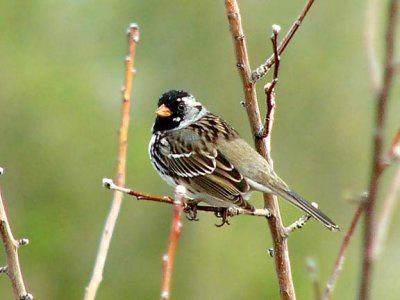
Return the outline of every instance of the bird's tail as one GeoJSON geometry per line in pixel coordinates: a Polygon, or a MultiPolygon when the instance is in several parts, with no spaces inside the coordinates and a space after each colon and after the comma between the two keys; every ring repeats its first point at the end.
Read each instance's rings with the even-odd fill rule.
{"type": "Polygon", "coordinates": [[[296,193],[288,189],[280,189],[276,190],[277,194],[281,196],[297,207],[299,208],[311,216],[316,219],[324,225],[329,229],[333,231],[340,230],[339,226],[335,224],[332,220],[321,211],[312,205],[296,193]]]}

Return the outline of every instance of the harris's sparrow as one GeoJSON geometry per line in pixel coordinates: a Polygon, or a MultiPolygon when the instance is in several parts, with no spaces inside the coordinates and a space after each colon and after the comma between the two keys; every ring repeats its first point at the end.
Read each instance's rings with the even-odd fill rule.
{"type": "Polygon", "coordinates": [[[331,230],[339,230],[338,226],[327,216],[289,188],[287,184],[274,172],[266,160],[241,138],[235,129],[219,117],[211,113],[188,92],[172,90],[163,94],[159,99],[156,119],[152,129],[152,136],[149,146],[149,153],[152,164],[161,177],[171,186],[182,185],[187,188],[187,198],[196,202],[203,201],[213,206],[220,207],[239,207],[253,212],[254,208],[247,200],[253,190],[279,195],[317,220],[331,230]]]}

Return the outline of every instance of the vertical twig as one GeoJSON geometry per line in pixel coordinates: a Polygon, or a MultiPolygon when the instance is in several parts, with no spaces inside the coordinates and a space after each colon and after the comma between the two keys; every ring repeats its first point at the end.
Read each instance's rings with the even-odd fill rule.
{"type": "Polygon", "coordinates": [[[175,194],[174,209],[173,217],[170,234],[169,244],[168,248],[167,253],[163,255],[163,272],[161,294],[161,300],[166,300],[170,298],[172,277],[173,273],[174,260],[182,226],[181,219],[182,212],[185,200],[186,190],[184,186],[178,185],[175,190],[175,194]]]}
{"type": "Polygon", "coordinates": [[[264,87],[264,90],[266,97],[267,110],[266,115],[263,135],[266,139],[267,146],[270,152],[270,134],[272,130],[272,126],[274,121],[275,103],[275,87],[278,81],[278,76],[280,64],[280,58],[277,46],[277,38],[281,28],[279,25],[273,25],[272,28],[273,34],[272,32],[271,39],[273,49],[275,65],[273,77],[272,81],[267,83],[264,87]]]}
{"type": "MultiPolygon", "coordinates": [[[[272,166],[269,143],[270,135],[266,137],[262,137],[264,129],[262,124],[256,95],[255,84],[252,79],[245,39],[241,22],[241,18],[238,5],[235,0],[226,0],[225,3],[227,15],[234,44],[236,60],[244,91],[246,108],[252,132],[255,137],[255,142],[258,152],[266,158],[272,166]]],[[[274,246],[274,252],[276,271],[278,278],[281,299],[296,299],[291,270],[288,246],[284,228],[282,222],[276,197],[271,194],[264,194],[264,199],[265,207],[273,214],[268,220],[274,246]]],[[[267,119],[272,120],[272,118],[267,119]]]]}
{"type": "Polygon", "coordinates": [[[373,253],[375,242],[375,216],[376,202],[379,190],[379,178],[384,168],[383,145],[386,110],[388,100],[391,89],[396,68],[395,55],[395,47],[396,25],[399,2],[398,0],[391,0],[389,6],[387,30],[386,28],[384,68],[383,80],[377,94],[376,105],[375,125],[374,146],[374,153],[369,188],[368,199],[365,206],[365,220],[364,243],[364,248],[361,277],[360,292],[360,299],[366,300],[370,299],[371,281],[374,258],[373,253]]]}
{"type": "MultiPolygon", "coordinates": [[[[132,84],[135,73],[134,64],[135,61],[136,47],[139,40],[139,27],[135,24],[131,24],[128,30],[129,48],[129,53],[126,59],[126,63],[125,84],[123,92],[122,113],[122,117],[119,132],[119,149],[117,165],[116,183],[120,186],[125,186],[126,155],[128,140],[127,141],[129,123],[130,121],[130,101],[132,90],[132,84]]],[[[112,204],[104,227],[93,271],[90,281],[85,291],[84,300],[94,300],[101,281],[105,263],[112,236],[122,202],[123,195],[124,194],[118,191],[114,191],[112,204]]]]}
{"type": "MultiPolygon", "coordinates": [[[[14,291],[15,299],[20,300],[24,300],[33,299],[33,296],[29,293],[26,290],[19,261],[18,251],[19,247],[28,244],[29,240],[25,239],[17,240],[16,241],[12,233],[3,202],[1,192],[0,190],[0,234],[4,245],[7,262],[7,266],[0,268],[0,273],[7,273],[12,285],[14,291]]],[[[3,170],[4,169],[0,168],[0,175],[3,174],[3,170]]]]}
{"type": "Polygon", "coordinates": [[[347,250],[354,233],[357,224],[363,211],[365,201],[364,196],[361,201],[360,205],[356,211],[349,228],[344,238],[338,254],[331,274],[328,280],[322,300],[328,300],[331,298],[333,291],[335,285],[342,267],[345,258],[345,254],[347,250]]]}

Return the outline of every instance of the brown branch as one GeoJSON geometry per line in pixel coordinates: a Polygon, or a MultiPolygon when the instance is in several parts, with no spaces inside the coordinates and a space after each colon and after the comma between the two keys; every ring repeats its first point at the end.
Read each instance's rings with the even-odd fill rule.
{"type": "Polygon", "coordinates": [[[344,238],[336,259],[332,272],[327,282],[324,294],[322,299],[327,300],[331,298],[333,291],[335,285],[339,275],[342,268],[345,257],[346,252],[350,244],[350,242],[354,234],[354,232],[364,208],[365,201],[365,197],[362,197],[361,203],[356,211],[349,228],[344,238]]]}
{"type": "MultiPolygon", "coordinates": [[[[139,40],[139,27],[135,24],[131,24],[128,30],[129,53],[126,59],[125,86],[123,91],[122,112],[122,117],[119,132],[119,148],[116,179],[118,185],[123,186],[125,185],[126,156],[128,140],[128,130],[130,119],[130,101],[132,90],[132,84],[135,73],[134,66],[136,50],[136,47],[139,40]]],[[[121,192],[115,191],[114,193],[111,207],[105,223],[92,275],[89,283],[85,291],[84,300],[94,300],[101,281],[105,263],[107,256],[110,243],[121,205],[123,196],[121,192]]]]}
{"type": "MultiPolygon", "coordinates": [[[[263,130],[257,99],[255,87],[255,81],[251,78],[251,74],[246,44],[242,27],[240,14],[238,5],[235,0],[226,0],[225,3],[227,15],[233,40],[237,65],[242,83],[245,97],[245,104],[252,132],[255,137],[256,148],[259,153],[268,160],[272,168],[273,162],[270,155],[270,135],[264,138],[258,138],[263,130]]],[[[275,263],[279,286],[281,299],[296,299],[291,272],[288,245],[284,230],[276,197],[271,194],[264,194],[264,206],[273,214],[268,220],[273,242],[275,263]]]]}
{"type": "MultiPolygon", "coordinates": [[[[109,178],[105,178],[103,181],[103,186],[109,189],[121,192],[135,197],[139,200],[143,200],[162,203],[173,205],[175,203],[173,198],[165,196],[163,197],[146,194],[138,192],[128,188],[121,187],[117,185],[109,178]]],[[[257,216],[268,217],[272,214],[266,209],[256,209],[253,211],[246,210],[241,208],[232,207],[228,209],[228,215],[232,217],[238,215],[242,215],[257,216]]],[[[215,213],[220,214],[224,212],[224,207],[202,206],[197,205],[196,208],[197,211],[211,212],[215,213]]],[[[184,208],[190,207],[185,201],[184,208]]]]}
{"type": "Polygon", "coordinates": [[[175,190],[175,196],[173,217],[170,234],[169,244],[168,248],[167,253],[163,255],[163,275],[162,279],[161,300],[166,300],[170,298],[171,285],[175,255],[181,231],[182,225],[181,221],[181,217],[184,206],[185,201],[186,189],[182,186],[178,185],[175,190]]]}
{"type": "MultiPolygon", "coordinates": [[[[28,244],[29,242],[27,239],[15,240],[14,236],[13,236],[7,216],[4,206],[2,198],[1,191],[0,192],[0,233],[5,250],[6,257],[7,261],[7,266],[1,268],[1,273],[7,273],[12,285],[14,291],[15,299],[20,300],[24,300],[33,299],[33,296],[29,293],[26,290],[19,261],[18,251],[19,247],[28,244]]],[[[0,176],[5,171],[0,167],[0,176]]]]}
{"type": "MultiPolygon", "coordinates": [[[[291,27],[282,41],[279,45],[278,50],[279,56],[283,53],[302,23],[314,2],[314,0],[309,0],[301,12],[296,20],[291,27]]],[[[273,53],[265,62],[254,71],[253,71],[251,76],[254,83],[259,79],[267,74],[275,62],[275,56],[273,53]]]]}
{"type": "Polygon", "coordinates": [[[384,168],[383,145],[385,121],[387,104],[392,85],[395,72],[395,49],[396,23],[398,15],[399,0],[391,0],[389,7],[389,14],[386,32],[385,58],[384,65],[384,71],[382,84],[378,92],[376,102],[375,130],[374,141],[373,159],[368,197],[365,208],[364,254],[363,255],[360,290],[360,299],[366,300],[370,299],[371,282],[374,260],[373,252],[375,243],[375,228],[376,202],[379,190],[379,182],[380,176],[384,168]]]}

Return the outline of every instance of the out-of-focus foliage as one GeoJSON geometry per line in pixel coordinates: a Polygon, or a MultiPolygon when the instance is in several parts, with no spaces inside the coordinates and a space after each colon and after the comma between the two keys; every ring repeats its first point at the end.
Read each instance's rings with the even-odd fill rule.
{"type": "MultiPolygon", "coordinates": [[[[125,30],[130,22],[138,22],[141,28],[141,38],[137,53],[129,147],[127,185],[137,190],[159,195],[172,194],[171,190],[154,172],[148,160],[147,147],[157,99],[162,92],[171,88],[186,89],[194,94],[211,110],[230,122],[251,142],[246,114],[240,104],[243,96],[234,58],[223,2],[212,0],[198,2],[182,1],[4,1],[0,1],[0,165],[7,170],[0,182],[15,235],[30,238],[31,244],[19,251],[26,282],[36,299],[80,299],[91,273],[101,231],[110,205],[111,193],[101,187],[101,177],[114,177],[117,148],[117,135],[126,49],[125,30]]],[[[356,197],[367,188],[370,161],[373,113],[374,109],[365,56],[363,38],[363,1],[318,1],[282,58],[280,79],[277,89],[277,109],[273,134],[273,154],[276,170],[296,190],[307,198],[314,201],[345,230],[356,208],[349,198],[356,197]]],[[[273,261],[266,250],[271,247],[270,233],[264,218],[234,217],[231,227],[215,228],[216,219],[213,215],[200,214],[200,222],[185,221],[177,255],[173,286],[173,299],[278,299],[278,291],[273,261]]],[[[173,207],[125,198],[110,250],[103,281],[97,299],[158,299],[161,279],[161,257],[166,248],[173,207]]],[[[311,220],[305,228],[289,237],[293,274],[299,299],[313,299],[313,291],[305,266],[306,258],[313,257],[318,263],[320,280],[325,283],[344,233],[332,233],[311,220]]],[[[280,24],[284,34],[298,14],[304,1],[254,1],[240,1],[252,66],[256,68],[271,52],[269,37],[271,24],[280,24]]],[[[400,224],[396,216],[383,255],[377,265],[373,294],[376,299],[394,299],[400,292],[398,281],[400,237],[394,231],[400,224]]],[[[361,243],[359,226],[335,292],[335,299],[354,299],[357,292],[361,243]]],[[[399,122],[398,83],[389,106],[388,137],[392,135],[399,122]]],[[[302,214],[282,201],[282,214],[287,225],[302,214]]],[[[12,290],[6,277],[0,277],[0,299],[12,299],[12,290]]],[[[383,40],[382,25],[377,43],[380,53],[383,40]]],[[[260,194],[252,198],[258,206],[262,205],[260,194]]],[[[261,80],[259,94],[262,101],[262,87],[266,80],[261,80]]]]}

